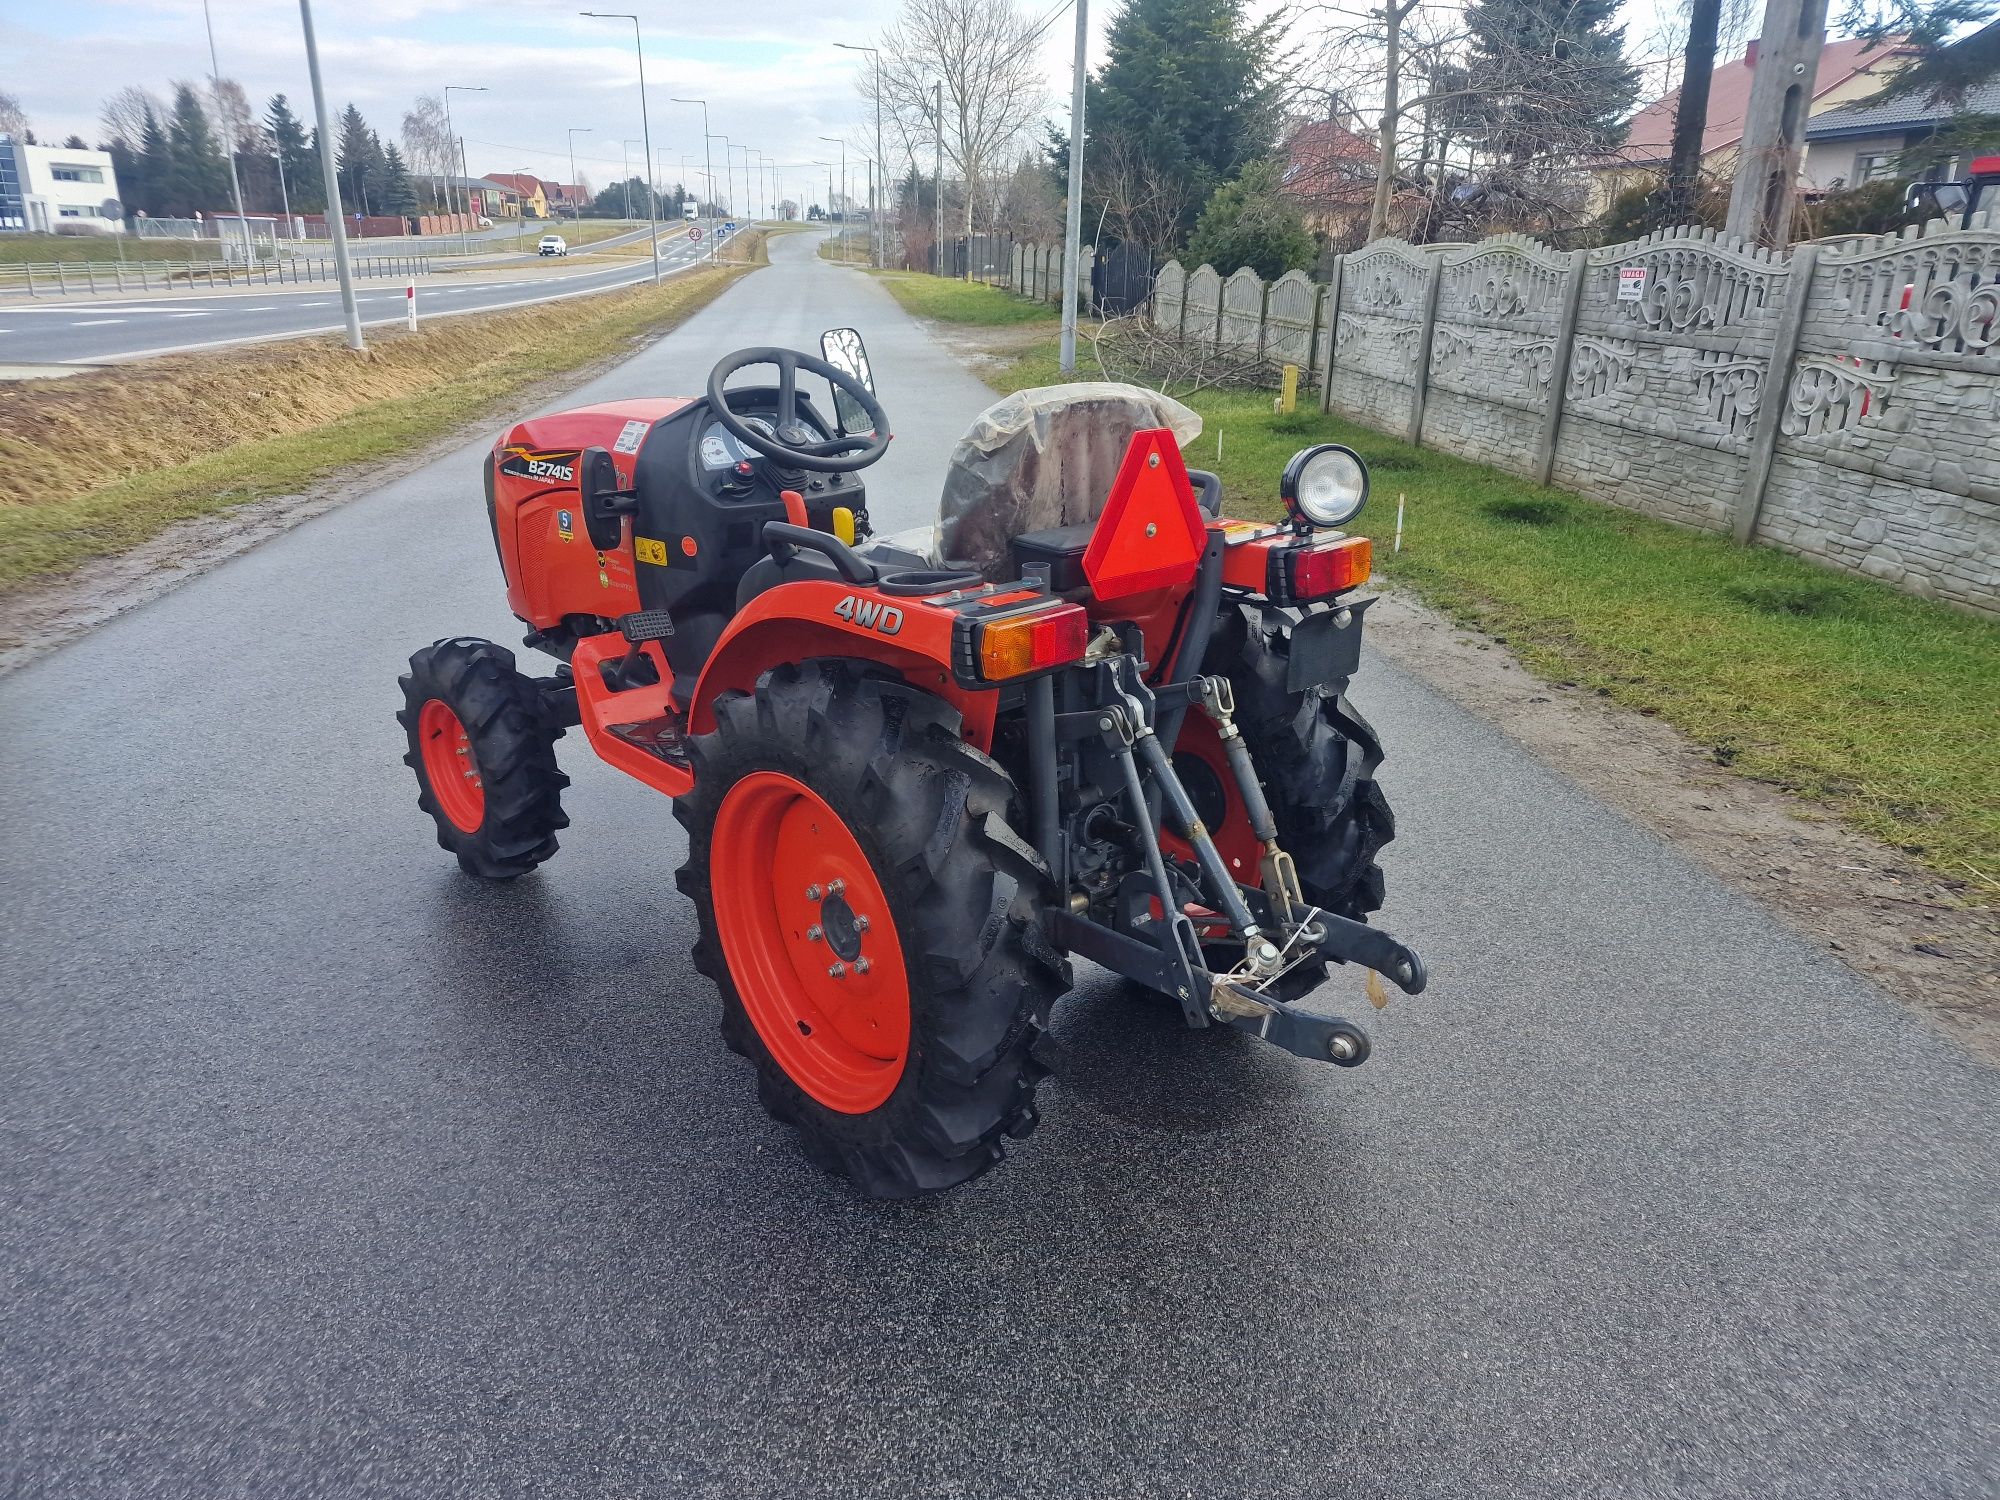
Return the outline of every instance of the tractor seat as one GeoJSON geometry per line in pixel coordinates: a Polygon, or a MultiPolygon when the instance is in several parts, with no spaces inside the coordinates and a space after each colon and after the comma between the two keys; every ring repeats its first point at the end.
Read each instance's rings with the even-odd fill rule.
{"type": "Polygon", "coordinates": [[[903,564],[912,567],[966,569],[994,582],[1016,575],[1011,540],[1028,533],[1094,522],[1103,508],[1136,431],[1168,427],[1183,446],[1201,432],[1201,419],[1191,409],[1158,392],[1123,383],[1079,382],[1019,391],[999,401],[978,416],[950,455],[937,524],[870,543],[922,560],[903,564]]]}

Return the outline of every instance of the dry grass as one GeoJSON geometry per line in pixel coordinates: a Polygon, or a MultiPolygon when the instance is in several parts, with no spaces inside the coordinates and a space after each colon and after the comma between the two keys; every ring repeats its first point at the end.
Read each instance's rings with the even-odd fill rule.
{"type": "Polygon", "coordinates": [[[724,248],[730,263],[679,274],[666,283],[493,314],[436,319],[415,333],[371,328],[366,352],[356,355],[334,338],[319,337],[162,358],[63,380],[0,383],[0,591],[66,571],[89,557],[131,548],[172,523],[259,497],[292,492],[344,466],[396,454],[481,414],[536,380],[580,368],[685,319],[764,257],[761,236],[749,233],[724,248]]]}

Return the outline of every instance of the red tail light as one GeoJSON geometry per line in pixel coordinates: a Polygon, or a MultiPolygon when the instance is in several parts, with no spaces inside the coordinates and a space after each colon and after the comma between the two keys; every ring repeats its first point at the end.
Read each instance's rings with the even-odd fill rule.
{"type": "Polygon", "coordinates": [[[1372,544],[1367,537],[1350,537],[1328,546],[1295,548],[1282,555],[1286,565],[1286,602],[1304,602],[1324,598],[1353,588],[1367,581],[1372,571],[1372,544]]]}

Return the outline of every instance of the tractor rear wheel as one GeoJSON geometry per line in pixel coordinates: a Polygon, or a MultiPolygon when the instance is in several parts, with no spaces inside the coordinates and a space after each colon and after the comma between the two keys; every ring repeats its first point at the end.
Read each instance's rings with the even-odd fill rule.
{"type": "Polygon", "coordinates": [[[1047,875],[1007,820],[1016,787],[993,761],[963,741],[956,711],[900,680],[842,661],[811,661],[769,670],[752,693],[726,694],[715,703],[715,731],[690,739],[696,788],[674,804],[691,844],[678,884],[698,908],[697,966],[721,991],[725,1041],[755,1063],[764,1108],[799,1131],[809,1157],[876,1197],[902,1197],[950,1187],[978,1175],[1003,1157],[1003,1136],[1024,1136],[1035,1126],[1034,1087],[1042,1071],[1029,1052],[1069,973],[1040,927],[1047,875]]]}
{"type": "Polygon", "coordinates": [[[554,831],[568,825],[559,798],[568,781],[556,765],[553,744],[563,731],[546,724],[537,685],[516,669],[513,653],[495,643],[475,638],[451,638],[416,652],[400,682],[406,702],[396,717],[406,730],[408,746],[404,760],[418,776],[420,808],[435,819],[440,846],[455,854],[466,873],[490,880],[512,879],[534,868],[558,850],[554,831]]]}
{"type": "Polygon", "coordinates": [[[1286,689],[1291,621],[1284,612],[1247,604],[1225,606],[1206,657],[1205,671],[1230,679],[1236,703],[1236,721],[1246,740],[1276,820],[1280,845],[1293,856],[1305,898],[1324,909],[1357,920],[1381,908],[1385,882],[1375,856],[1395,835],[1394,815],[1374,775],[1384,755],[1378,735],[1340,691],[1286,689]]]}

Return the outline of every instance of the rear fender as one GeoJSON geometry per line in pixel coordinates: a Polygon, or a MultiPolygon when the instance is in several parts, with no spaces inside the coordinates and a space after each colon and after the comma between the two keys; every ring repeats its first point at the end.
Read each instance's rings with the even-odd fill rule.
{"type": "Polygon", "coordinates": [[[967,689],[956,682],[951,669],[953,612],[926,604],[922,597],[884,595],[876,590],[823,580],[802,580],[765,590],[733,618],[701,671],[691,705],[690,730],[697,735],[714,731],[714,700],[727,691],[751,691],[763,673],[775,666],[823,656],[874,661],[955,707],[963,717],[963,738],[984,752],[990,748],[998,696],[994,689],[967,689]]]}

